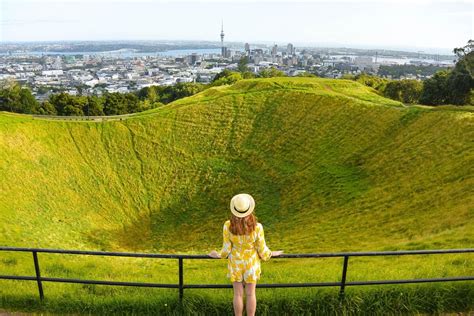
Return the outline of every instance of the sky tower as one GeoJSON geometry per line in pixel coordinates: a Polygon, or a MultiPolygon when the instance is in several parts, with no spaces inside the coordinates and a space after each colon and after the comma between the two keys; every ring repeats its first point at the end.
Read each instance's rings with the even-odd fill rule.
{"type": "Polygon", "coordinates": [[[221,31],[220,35],[221,41],[221,53],[222,57],[226,57],[226,48],[224,46],[224,35],[223,24],[223,20],[222,22],[221,31]]]}

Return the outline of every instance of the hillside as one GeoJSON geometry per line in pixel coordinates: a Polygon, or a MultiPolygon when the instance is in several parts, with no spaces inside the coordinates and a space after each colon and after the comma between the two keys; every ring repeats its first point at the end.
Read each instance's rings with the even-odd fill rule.
{"type": "Polygon", "coordinates": [[[241,81],[231,87],[217,87],[122,121],[98,122],[74,122],[34,119],[28,116],[0,113],[0,244],[12,246],[177,252],[203,252],[220,245],[222,224],[229,215],[228,200],[238,192],[252,193],[256,200],[256,214],[265,227],[267,243],[290,252],[439,248],[467,247],[474,245],[474,115],[473,111],[449,108],[408,107],[377,95],[374,90],[351,81],[304,78],[273,78],[241,81]]]}

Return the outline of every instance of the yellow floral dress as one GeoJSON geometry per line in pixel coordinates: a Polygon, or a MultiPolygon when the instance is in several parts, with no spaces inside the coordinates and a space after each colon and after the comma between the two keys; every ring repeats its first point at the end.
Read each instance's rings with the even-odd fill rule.
{"type": "Polygon", "coordinates": [[[220,251],[221,258],[228,258],[228,272],[227,277],[230,277],[231,282],[235,282],[256,283],[260,276],[261,272],[260,259],[266,261],[270,259],[272,253],[265,243],[263,227],[261,223],[257,223],[255,230],[251,233],[247,235],[235,235],[230,232],[230,219],[224,223],[223,232],[223,246],[221,252],[220,251]]]}

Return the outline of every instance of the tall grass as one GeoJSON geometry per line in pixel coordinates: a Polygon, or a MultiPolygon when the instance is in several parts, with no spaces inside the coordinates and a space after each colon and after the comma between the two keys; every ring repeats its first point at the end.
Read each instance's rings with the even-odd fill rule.
{"type": "MultiPolygon", "coordinates": [[[[421,313],[432,314],[447,312],[469,312],[474,304],[473,287],[468,283],[438,285],[408,285],[350,289],[344,297],[340,297],[337,289],[257,289],[257,315],[358,315],[417,314],[421,313]]],[[[117,289],[89,286],[82,286],[81,291],[58,293],[49,296],[42,302],[28,292],[1,296],[0,306],[7,307],[11,311],[83,314],[112,314],[127,315],[132,314],[141,315],[145,314],[156,315],[232,315],[232,290],[203,290],[187,293],[180,302],[176,294],[156,289],[133,289],[125,288],[117,289]]]]}

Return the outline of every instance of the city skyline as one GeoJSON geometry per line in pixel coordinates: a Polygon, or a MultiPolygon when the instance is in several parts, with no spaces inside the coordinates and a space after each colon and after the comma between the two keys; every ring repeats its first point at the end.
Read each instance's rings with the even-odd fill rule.
{"type": "Polygon", "coordinates": [[[453,47],[463,46],[473,36],[473,4],[468,1],[365,1],[361,2],[347,1],[300,1],[292,3],[285,1],[244,1],[239,3],[232,1],[147,1],[103,0],[95,2],[89,0],[83,1],[7,0],[0,2],[0,43],[16,41],[56,41],[153,40],[219,41],[222,19],[225,24],[225,42],[274,43],[292,43],[299,46],[319,46],[421,50],[436,53],[449,53],[453,47]]]}

